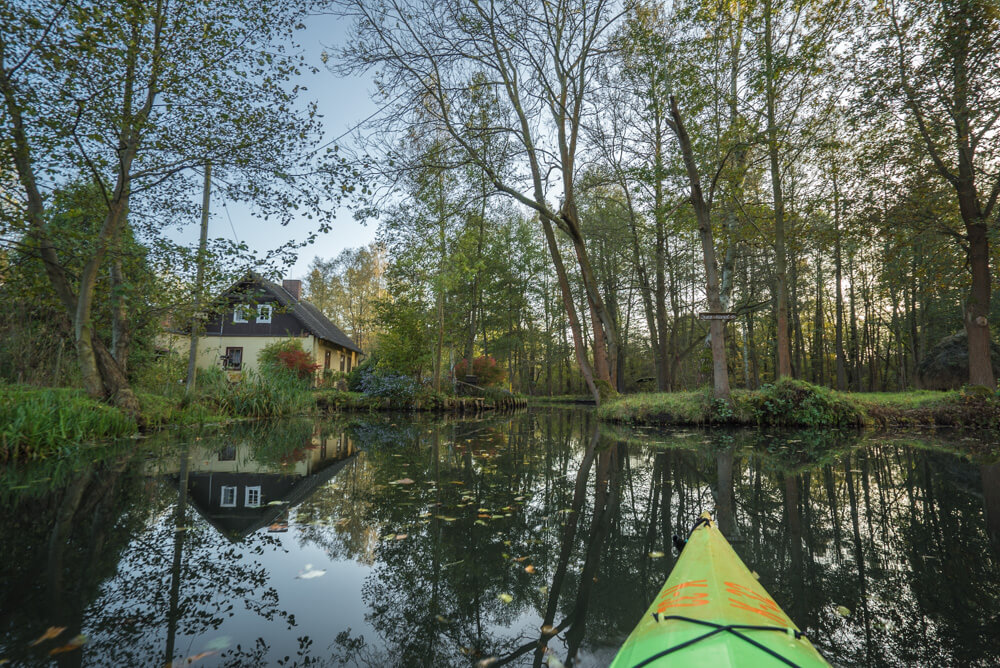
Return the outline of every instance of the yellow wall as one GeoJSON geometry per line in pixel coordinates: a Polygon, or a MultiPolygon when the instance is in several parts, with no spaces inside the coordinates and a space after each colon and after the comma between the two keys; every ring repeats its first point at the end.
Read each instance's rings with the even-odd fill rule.
{"type": "MultiPolygon", "coordinates": [[[[243,347],[242,370],[252,369],[256,371],[258,367],[257,357],[263,348],[275,342],[287,339],[287,336],[266,337],[262,336],[225,336],[221,337],[203,336],[199,338],[197,366],[201,368],[221,368],[221,358],[227,347],[243,347]]],[[[351,356],[351,369],[358,364],[358,354],[312,336],[300,337],[303,349],[311,354],[315,363],[321,365],[317,375],[321,376],[324,369],[325,351],[331,350],[331,371],[340,372],[340,355],[345,354],[351,356]]],[[[182,356],[186,359],[190,348],[190,340],[188,335],[164,332],[157,336],[157,346],[182,356]]]]}

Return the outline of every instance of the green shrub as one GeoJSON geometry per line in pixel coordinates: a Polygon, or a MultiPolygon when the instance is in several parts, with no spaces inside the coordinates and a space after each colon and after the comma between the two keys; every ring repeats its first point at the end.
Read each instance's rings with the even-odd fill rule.
{"type": "Polygon", "coordinates": [[[41,459],[53,454],[64,453],[87,441],[120,437],[134,433],[138,429],[135,420],[119,409],[88,397],[82,390],[68,389],[40,389],[21,386],[0,386],[0,461],[41,459]]]}
{"type": "Polygon", "coordinates": [[[757,422],[762,424],[815,427],[842,426],[862,426],[866,423],[864,410],[856,403],[846,396],[825,388],[819,387],[806,382],[787,378],[781,378],[773,384],[762,386],[759,391],[749,394],[746,401],[755,414],[757,422]]]}

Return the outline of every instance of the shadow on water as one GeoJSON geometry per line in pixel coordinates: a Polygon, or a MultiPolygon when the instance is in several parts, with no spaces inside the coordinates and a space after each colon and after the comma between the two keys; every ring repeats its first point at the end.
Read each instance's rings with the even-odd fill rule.
{"type": "Polygon", "coordinates": [[[996,456],[972,455],[960,437],[880,436],[818,432],[623,429],[599,424],[588,411],[557,409],[475,420],[381,416],[343,421],[294,420],[157,436],[139,444],[130,441],[67,460],[1,472],[0,658],[28,665],[250,665],[473,666],[482,660],[494,665],[543,666],[551,654],[570,666],[605,666],[661,587],[675,561],[670,536],[685,534],[702,510],[714,511],[720,528],[771,594],[832,662],[843,665],[996,665],[1000,660],[1000,466],[996,456]],[[49,656],[80,633],[87,638],[84,646],[49,656]],[[33,644],[49,627],[64,628],[57,637],[33,644]]]}

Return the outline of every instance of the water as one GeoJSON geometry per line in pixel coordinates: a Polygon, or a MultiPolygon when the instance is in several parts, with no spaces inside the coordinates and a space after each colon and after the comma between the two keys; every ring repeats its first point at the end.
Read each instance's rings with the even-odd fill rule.
{"type": "Polygon", "coordinates": [[[481,420],[367,417],[340,422],[303,420],[164,435],[94,451],[88,464],[63,461],[3,472],[0,521],[0,657],[18,665],[248,665],[471,666],[491,656],[508,665],[540,665],[542,625],[560,629],[547,645],[558,659],[582,666],[606,666],[664,581],[673,563],[670,535],[684,534],[701,511],[713,509],[734,547],[777,601],[833,664],[885,666],[1000,665],[1000,464],[990,447],[958,435],[859,436],[855,434],[626,429],[599,425],[588,412],[555,409],[481,420]],[[67,627],[56,637],[31,645],[51,627],[67,627]],[[87,637],[81,648],[69,649],[78,633],[87,637]]]}

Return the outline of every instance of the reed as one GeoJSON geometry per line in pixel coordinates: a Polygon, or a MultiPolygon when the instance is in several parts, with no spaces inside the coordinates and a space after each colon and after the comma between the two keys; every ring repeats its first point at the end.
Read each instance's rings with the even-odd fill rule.
{"type": "Polygon", "coordinates": [[[65,454],[85,442],[122,437],[136,432],[137,425],[134,419],[116,408],[90,398],[81,390],[61,388],[36,388],[21,386],[0,386],[0,462],[35,460],[58,454],[65,454]]]}

